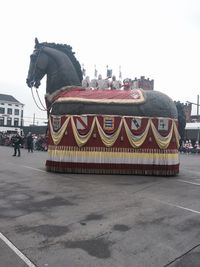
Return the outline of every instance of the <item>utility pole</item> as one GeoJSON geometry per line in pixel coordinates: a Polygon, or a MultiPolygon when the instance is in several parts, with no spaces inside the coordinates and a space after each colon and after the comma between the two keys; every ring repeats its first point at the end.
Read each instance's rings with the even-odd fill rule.
{"type": "Polygon", "coordinates": [[[33,125],[35,125],[35,112],[33,115],[33,125]]]}
{"type": "MultiPolygon", "coordinates": [[[[199,105],[200,107],[199,100],[199,95],[197,95],[197,103],[195,103],[187,101],[187,103],[192,104],[197,106],[197,119],[198,121],[199,113],[199,105]]],[[[197,139],[197,140],[199,144],[200,134],[200,129],[198,126],[197,139]]]]}
{"type": "Polygon", "coordinates": [[[197,116],[199,116],[199,109],[200,105],[199,100],[199,95],[197,95],[197,103],[192,102],[188,101],[186,102],[193,105],[196,105],[197,107],[197,116]]]}

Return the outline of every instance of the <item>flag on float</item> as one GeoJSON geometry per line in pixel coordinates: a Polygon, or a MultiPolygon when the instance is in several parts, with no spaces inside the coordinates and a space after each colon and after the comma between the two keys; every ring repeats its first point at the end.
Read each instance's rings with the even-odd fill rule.
{"type": "Polygon", "coordinates": [[[107,78],[111,78],[112,76],[112,69],[108,69],[108,65],[106,66],[107,68],[107,78]]]}
{"type": "Polygon", "coordinates": [[[131,129],[134,130],[138,130],[141,126],[141,118],[133,118],[131,121],[131,129]]]}
{"type": "Polygon", "coordinates": [[[109,131],[110,131],[114,129],[114,118],[112,117],[104,117],[103,124],[103,129],[109,131]]]}
{"type": "Polygon", "coordinates": [[[84,63],[82,66],[82,75],[85,76],[86,76],[86,69],[84,67],[84,63]]]}
{"type": "Polygon", "coordinates": [[[95,66],[94,75],[95,78],[97,78],[98,72],[96,68],[96,64],[95,66]]]}
{"type": "Polygon", "coordinates": [[[119,66],[119,78],[121,81],[122,77],[121,66],[119,66]]]}
{"type": "Polygon", "coordinates": [[[166,118],[161,118],[163,119],[159,119],[158,122],[158,130],[168,130],[169,126],[168,123],[169,125],[169,120],[166,118]]]}

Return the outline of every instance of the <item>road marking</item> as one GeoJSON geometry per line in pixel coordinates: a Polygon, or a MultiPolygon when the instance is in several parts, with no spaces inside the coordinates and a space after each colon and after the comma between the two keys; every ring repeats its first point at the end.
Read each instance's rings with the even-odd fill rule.
{"type": "Polygon", "coordinates": [[[178,205],[163,201],[157,199],[151,198],[153,200],[161,203],[164,204],[178,208],[192,212],[198,214],[200,214],[200,211],[195,210],[191,209],[178,205]]]}
{"type": "Polygon", "coordinates": [[[42,172],[46,173],[48,172],[37,168],[35,168],[28,166],[24,165],[20,165],[13,163],[9,162],[9,164],[13,165],[17,166],[15,165],[19,166],[30,169],[42,172]]]}
{"type": "Polygon", "coordinates": [[[0,232],[0,238],[10,247],[12,251],[16,253],[18,257],[19,256],[27,265],[27,266],[32,267],[36,267],[36,265],[35,265],[23,254],[21,254],[23,253],[19,251],[7,238],[0,232]]]}
{"type": "Polygon", "coordinates": [[[179,182],[188,183],[189,184],[196,185],[200,186],[200,183],[197,183],[184,180],[176,180],[179,182]]]}
{"type": "Polygon", "coordinates": [[[22,167],[34,170],[46,173],[46,171],[40,169],[34,168],[29,166],[21,165],[22,167]]]}

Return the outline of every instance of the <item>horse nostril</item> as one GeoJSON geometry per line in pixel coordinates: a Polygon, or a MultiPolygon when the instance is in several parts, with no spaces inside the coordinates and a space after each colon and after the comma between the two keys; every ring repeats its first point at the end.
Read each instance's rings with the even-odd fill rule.
{"type": "Polygon", "coordinates": [[[30,87],[33,87],[34,83],[34,81],[30,81],[32,82],[29,82],[30,87]]]}
{"type": "Polygon", "coordinates": [[[26,80],[26,84],[27,82],[28,87],[32,87],[34,85],[34,81],[29,81],[31,80],[27,78],[26,80]]]}
{"type": "Polygon", "coordinates": [[[40,84],[41,84],[40,81],[38,81],[35,83],[35,87],[38,88],[39,88],[40,84]]]}

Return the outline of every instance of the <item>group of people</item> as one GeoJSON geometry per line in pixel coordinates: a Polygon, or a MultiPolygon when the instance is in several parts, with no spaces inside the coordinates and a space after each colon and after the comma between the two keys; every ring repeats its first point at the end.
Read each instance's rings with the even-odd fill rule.
{"type": "MultiPolygon", "coordinates": [[[[12,136],[11,141],[13,145],[14,149],[14,153],[13,156],[17,156],[20,157],[21,155],[21,150],[20,150],[22,145],[23,145],[24,142],[22,136],[17,132],[16,134],[12,136]]],[[[29,132],[26,138],[26,140],[27,148],[28,152],[33,152],[33,137],[31,133],[32,132],[29,132]]]]}
{"type": "Polygon", "coordinates": [[[21,136],[17,131],[17,133],[13,135],[3,134],[1,136],[1,140],[0,145],[13,146],[14,150],[13,156],[17,156],[20,157],[21,155],[21,148],[23,148],[27,149],[28,152],[32,152],[35,150],[47,151],[48,148],[47,143],[47,136],[45,135],[35,135],[30,132],[25,136],[21,136]]]}
{"type": "Polygon", "coordinates": [[[128,78],[124,79],[122,84],[121,80],[117,80],[115,75],[111,76],[113,77],[108,77],[104,79],[103,79],[101,74],[99,74],[97,79],[92,79],[91,81],[89,76],[87,76],[85,77],[82,82],[82,87],[87,88],[91,88],[100,89],[105,90],[103,89],[118,90],[127,90],[132,89],[132,80],[128,78]]]}
{"type": "Polygon", "coordinates": [[[183,153],[191,154],[192,153],[200,153],[200,146],[199,141],[197,141],[193,144],[195,145],[193,145],[191,140],[186,140],[180,147],[180,152],[183,153]]]}

